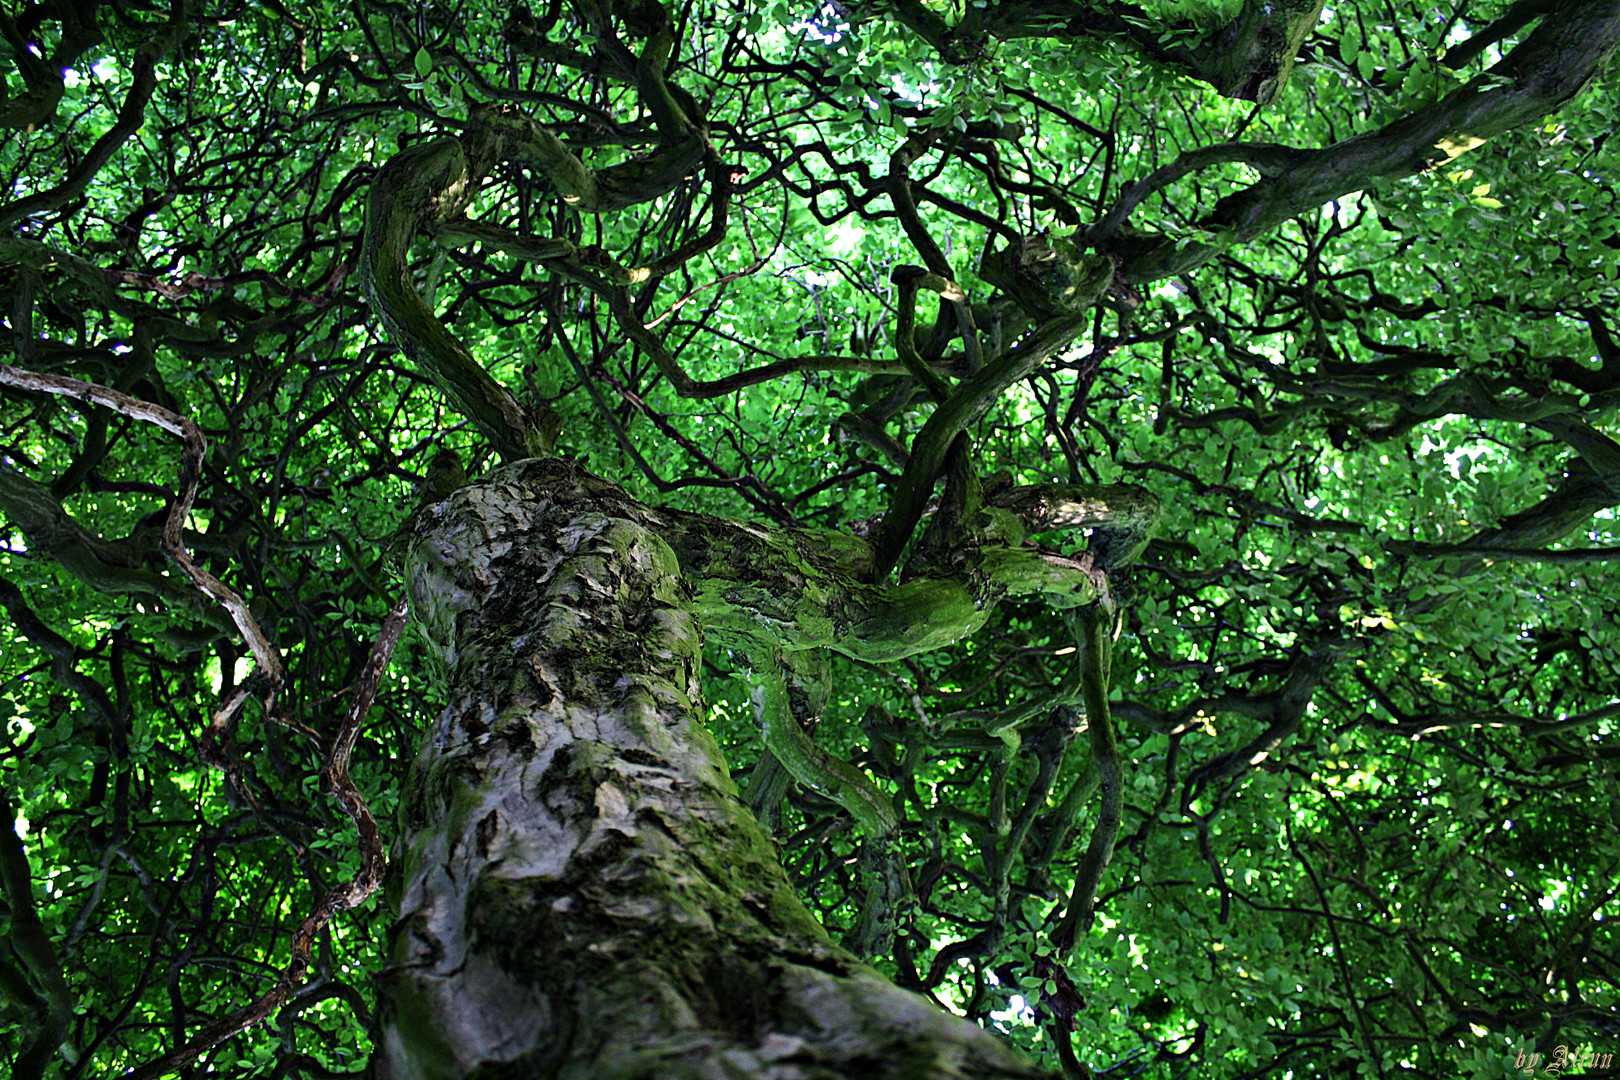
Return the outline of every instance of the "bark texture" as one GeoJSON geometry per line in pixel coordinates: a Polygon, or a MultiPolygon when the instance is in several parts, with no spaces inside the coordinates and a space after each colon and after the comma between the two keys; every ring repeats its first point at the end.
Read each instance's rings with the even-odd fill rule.
{"type": "Polygon", "coordinates": [[[889,983],[834,943],[796,897],[764,832],[739,799],[717,746],[699,722],[701,635],[682,559],[724,558],[713,530],[694,541],[694,526],[716,521],[652,510],[566,461],[534,460],[507,467],[431,509],[409,559],[411,604],[449,679],[448,707],[422,744],[404,800],[399,902],[374,1068],[384,1078],[497,1077],[635,1078],[1030,1077],[1041,1076],[988,1033],[889,983]]]}

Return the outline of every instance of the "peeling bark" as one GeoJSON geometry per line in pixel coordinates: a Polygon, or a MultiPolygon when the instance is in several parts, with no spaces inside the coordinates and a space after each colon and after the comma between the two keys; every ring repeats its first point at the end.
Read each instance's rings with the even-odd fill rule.
{"type": "Polygon", "coordinates": [[[507,468],[434,507],[409,559],[410,601],[448,679],[448,707],[422,744],[404,795],[398,906],[374,1066],[381,1077],[777,1077],[1035,1077],[1041,1075],[985,1031],[891,985],[833,942],[796,897],[762,828],[739,799],[717,745],[699,723],[701,635],[685,566],[723,558],[715,520],[651,510],[568,462],[539,459],[507,468]]]}

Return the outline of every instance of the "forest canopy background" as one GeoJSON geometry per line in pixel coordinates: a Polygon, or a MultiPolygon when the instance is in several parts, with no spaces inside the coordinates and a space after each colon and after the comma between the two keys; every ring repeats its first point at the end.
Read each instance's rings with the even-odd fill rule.
{"type": "MultiPolygon", "coordinates": [[[[300,920],[364,861],[347,816],[322,794],[321,768],[389,608],[410,513],[498,463],[541,451],[571,457],[651,505],[869,536],[896,561],[942,472],[993,494],[1026,484],[1139,485],[1160,502],[1157,538],[1110,583],[1120,616],[1111,672],[1119,776],[1100,766],[1076,695],[1074,630],[1045,602],[1003,603],[971,639],[891,663],[834,658],[817,742],[870,778],[896,814],[907,883],[885,934],[862,925],[875,871],[848,807],[793,784],[768,801],[744,661],[712,641],[704,660],[707,719],[814,913],[886,975],[995,1030],[1047,1067],[1161,1077],[1498,1075],[1518,1053],[1620,1052],[1619,836],[1620,586],[1617,570],[1620,242],[1612,147],[1620,7],[1593,1],[1387,5],[895,0],[891,3],[460,3],[48,0],[0,15],[0,358],[8,367],[93,382],[195,421],[209,442],[184,539],[197,563],[240,595],[287,669],[272,717],[250,706],[211,729],[218,703],[263,689],[237,628],[165,555],[161,532],[181,485],[181,442],[116,410],[6,382],[0,409],[0,1058],[19,1076],[112,1074],[155,1059],[277,982],[300,920]],[[467,148],[465,176],[412,207],[398,273],[448,336],[416,334],[369,278],[387,259],[373,232],[390,162],[424,159],[450,135],[467,148]],[[1090,842],[1114,828],[1115,854],[1096,885],[1095,919],[1066,954],[1052,943],[1090,842]]],[[[205,1057],[208,1076],[325,1076],[363,1067],[390,907],[382,894],[325,925],[288,1007],[205,1057]]],[[[405,634],[349,766],[386,839],[407,764],[441,703],[419,640],[405,634]]],[[[1074,529],[1035,537],[1055,557],[1086,549],[1074,529]]]]}

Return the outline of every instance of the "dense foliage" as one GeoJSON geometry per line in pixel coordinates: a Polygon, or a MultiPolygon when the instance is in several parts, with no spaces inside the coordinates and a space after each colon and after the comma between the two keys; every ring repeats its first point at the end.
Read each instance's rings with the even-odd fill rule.
{"type": "MultiPolygon", "coordinates": [[[[1158,535],[1116,590],[1122,623],[1111,672],[1119,762],[1100,761],[1076,692],[1074,630],[1041,604],[1005,604],[973,639],[886,666],[837,657],[817,739],[892,795],[910,881],[890,935],[860,925],[874,872],[846,809],[802,789],[768,801],[742,660],[712,646],[706,662],[711,725],[811,907],[893,979],[999,1031],[1052,1069],[1158,1077],[1498,1075],[1517,1061],[1620,1052],[1620,789],[1620,580],[1617,559],[1620,249],[1613,149],[1620,14],[1612,3],[1462,0],[1437,6],[972,0],[518,4],[368,0],[39,0],[1,17],[0,353],[8,366],[95,382],[193,419],[210,441],[185,539],[198,563],[241,595],[287,667],[274,707],[212,720],[256,667],[230,620],[167,560],[159,539],[182,459],[177,439],[114,410],[7,384],[0,396],[0,1058],[16,1077],[111,1075],[155,1059],[274,986],[317,899],[360,871],[361,847],[319,774],[380,622],[399,596],[394,538],[415,506],[547,442],[647,501],[768,523],[874,531],[930,494],[943,456],[996,486],[1049,482],[1141,484],[1163,503],[1158,535]],[[492,161],[442,220],[425,213],[405,272],[470,356],[535,424],[531,437],[502,432],[432,351],[406,347],[362,285],[368,193],[399,154],[522,121],[556,153],[492,161]],[[1034,371],[968,407],[958,453],[923,424],[977,372],[1050,345],[1034,371]],[[1117,847],[1073,948],[1055,934],[1088,845],[1117,826],[1117,847]]],[[[386,891],[321,930],[308,979],[279,1013],[200,1058],[202,1075],[326,1076],[363,1068],[388,910],[386,891]]],[[[387,836],[402,772],[438,703],[408,632],[355,749],[351,772],[387,836]]],[[[1085,537],[1046,533],[1048,546],[1073,553],[1085,537]]]]}

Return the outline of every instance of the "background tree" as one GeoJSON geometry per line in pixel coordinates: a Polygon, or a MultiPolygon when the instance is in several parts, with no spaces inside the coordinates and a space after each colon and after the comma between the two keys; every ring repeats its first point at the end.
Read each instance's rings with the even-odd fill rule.
{"type": "Polygon", "coordinates": [[[0,233],[0,607],[0,819],[0,1057],[19,1078],[188,1067],[213,1075],[334,1075],[366,1067],[460,1070],[476,1034],[486,1060],[562,1068],[518,1043],[538,1031],[602,1074],[729,1068],[744,1075],[1018,1075],[1026,1068],[943,1011],[984,1024],[1048,1072],[1206,1076],[1481,1075],[1620,1052],[1615,756],[1620,695],[1614,508],[1620,501],[1620,357],[1608,323],[1620,288],[1610,135],[1620,4],[1564,0],[1354,9],[1302,3],[668,4],[56,3],[4,13],[0,233]],[[533,1021],[532,991],[577,1024],[465,1028],[407,1008],[420,972],[422,872],[458,834],[484,910],[542,909],[499,883],[514,831],[468,815],[444,761],[512,725],[475,729],[477,693],[521,682],[522,619],[567,608],[596,640],[562,668],[565,705],[624,676],[669,734],[637,786],[607,782],[632,747],[552,773],[530,805],[585,825],[594,883],[666,876],[697,932],[660,952],[669,911],[635,929],[635,890],[584,911],[559,892],[517,953],[579,992],[509,982],[501,936],[451,919],[474,961],[445,1000],[533,1021]],[[500,558],[506,542],[527,578],[456,615],[500,558]],[[659,988],[618,1030],[591,1025],[638,987],[659,988]],[[391,844],[395,887],[366,898],[391,844]],[[410,592],[415,618],[382,674],[410,592]]]}

